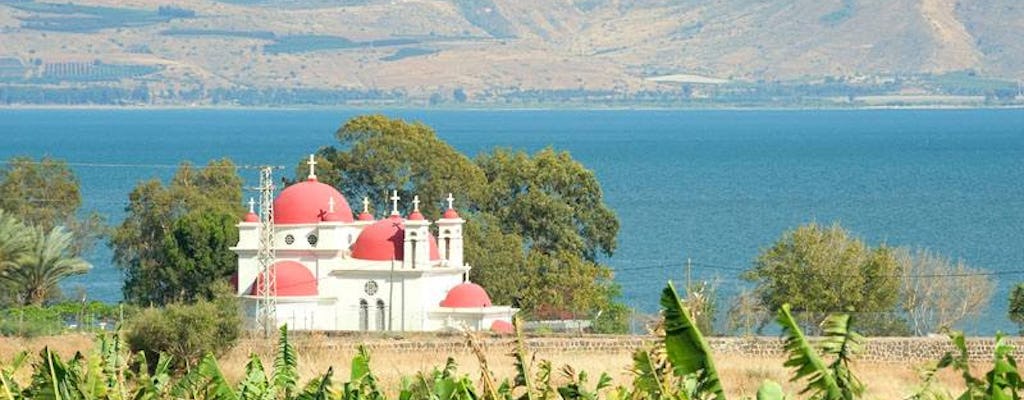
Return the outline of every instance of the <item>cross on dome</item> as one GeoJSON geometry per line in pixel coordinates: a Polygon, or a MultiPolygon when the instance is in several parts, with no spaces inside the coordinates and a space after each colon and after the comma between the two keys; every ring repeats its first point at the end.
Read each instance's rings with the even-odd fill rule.
{"type": "Polygon", "coordinates": [[[317,178],[315,174],[315,170],[316,162],[314,153],[309,155],[309,161],[308,159],[307,164],[309,168],[309,174],[307,178],[307,179],[312,180],[316,180],[317,178]]]}
{"type": "Polygon", "coordinates": [[[255,201],[253,198],[250,198],[248,202],[249,208],[249,213],[254,213],[255,201]]]}
{"type": "Polygon", "coordinates": [[[393,190],[393,193],[390,199],[392,201],[393,205],[392,215],[400,215],[398,209],[398,202],[400,198],[397,193],[397,190],[393,190]]]}
{"type": "Polygon", "coordinates": [[[335,202],[333,197],[329,197],[328,204],[329,207],[328,210],[329,213],[333,213],[335,212],[334,210],[335,202]]]}
{"type": "Polygon", "coordinates": [[[420,201],[418,195],[417,195],[415,196],[414,197],[413,203],[414,207],[414,212],[419,212],[419,207],[420,201]]]}
{"type": "Polygon", "coordinates": [[[448,209],[453,209],[453,203],[455,199],[454,198],[452,194],[450,192],[445,200],[447,201],[448,205],[448,209]]]}
{"type": "Polygon", "coordinates": [[[367,196],[364,196],[363,201],[362,199],[363,209],[363,213],[368,214],[368,209],[370,202],[367,196]]]}

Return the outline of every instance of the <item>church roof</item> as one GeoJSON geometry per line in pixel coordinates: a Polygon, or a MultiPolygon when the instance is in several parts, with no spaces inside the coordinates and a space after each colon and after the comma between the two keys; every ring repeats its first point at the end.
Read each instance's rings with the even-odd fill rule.
{"type": "Polygon", "coordinates": [[[279,224],[302,224],[317,223],[325,220],[345,222],[353,222],[353,213],[343,195],[331,186],[317,181],[314,176],[307,180],[290,186],[283,190],[274,201],[274,223],[279,224]],[[330,213],[332,199],[334,213],[330,213]]]}
{"type": "MultiPolygon", "coordinates": [[[[370,225],[363,229],[352,247],[352,257],[356,259],[381,261],[396,260],[403,260],[404,254],[404,247],[405,229],[404,222],[400,216],[392,215],[387,218],[370,225]]],[[[428,234],[430,260],[435,261],[441,259],[436,240],[433,235],[428,234]]]]}
{"type": "MultiPolygon", "coordinates": [[[[307,267],[300,263],[293,261],[280,261],[271,266],[271,272],[275,277],[276,295],[281,297],[318,296],[318,284],[317,280],[307,267]]],[[[257,278],[250,292],[251,295],[257,295],[259,286],[263,283],[264,278],[261,273],[257,278]]]]}
{"type": "Polygon", "coordinates": [[[488,307],[492,306],[492,302],[483,287],[471,282],[464,282],[452,288],[448,293],[445,298],[440,304],[441,307],[460,308],[469,308],[488,307]]]}

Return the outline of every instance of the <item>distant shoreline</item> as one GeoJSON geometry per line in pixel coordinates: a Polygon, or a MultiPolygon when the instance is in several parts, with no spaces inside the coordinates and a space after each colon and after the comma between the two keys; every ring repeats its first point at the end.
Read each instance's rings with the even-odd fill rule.
{"type": "Polygon", "coordinates": [[[393,110],[452,111],[493,111],[504,112],[527,111],[849,111],[882,110],[1007,110],[1024,109],[1024,104],[996,105],[906,105],[832,106],[813,107],[801,106],[756,106],[748,107],[725,104],[702,107],[612,106],[575,106],[553,107],[532,106],[526,107],[434,107],[410,105],[406,106],[384,105],[379,106],[359,105],[311,106],[303,105],[275,106],[189,105],[139,105],[127,106],[105,105],[67,105],[20,104],[16,105],[0,105],[0,111],[43,111],[47,110],[64,111],[86,110],[109,111],[178,111],[185,110],[208,111],[311,111],[356,110],[376,111],[393,110]]]}

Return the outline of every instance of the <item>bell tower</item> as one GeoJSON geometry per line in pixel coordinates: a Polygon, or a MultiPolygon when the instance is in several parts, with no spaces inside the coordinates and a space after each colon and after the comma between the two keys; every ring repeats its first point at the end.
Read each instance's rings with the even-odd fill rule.
{"type": "Polygon", "coordinates": [[[438,228],[438,245],[441,257],[447,267],[460,267],[464,266],[463,251],[463,235],[462,230],[465,220],[461,219],[459,215],[454,208],[454,198],[450,192],[447,198],[448,208],[443,214],[442,218],[436,221],[438,228]]]}

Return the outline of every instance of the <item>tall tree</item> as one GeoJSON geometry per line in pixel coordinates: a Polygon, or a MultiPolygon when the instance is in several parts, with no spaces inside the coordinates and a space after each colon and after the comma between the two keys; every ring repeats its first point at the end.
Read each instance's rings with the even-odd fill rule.
{"type": "MultiPolygon", "coordinates": [[[[335,134],[340,147],[324,147],[318,151],[318,180],[342,189],[347,198],[355,200],[367,196],[373,201],[375,209],[387,209],[387,193],[396,189],[402,198],[410,199],[417,194],[422,200],[435,202],[438,206],[449,192],[457,192],[470,198],[476,198],[483,185],[483,175],[471,160],[438,138],[430,128],[420,123],[412,124],[378,115],[355,117],[343,125],[335,134]]],[[[429,218],[440,217],[440,208],[425,206],[422,211],[429,218]]],[[[298,177],[303,180],[306,175],[305,159],[300,164],[298,177]]]]}
{"type": "MultiPolygon", "coordinates": [[[[466,260],[473,266],[472,279],[490,289],[495,301],[512,303],[530,313],[566,313],[588,318],[600,311],[605,318],[621,318],[625,309],[615,302],[618,291],[608,267],[597,262],[600,256],[613,254],[619,224],[614,214],[605,204],[596,176],[566,153],[545,149],[532,156],[522,152],[498,150],[471,160],[443,141],[427,126],[375,115],[357,117],[345,123],[337,132],[339,147],[322,147],[318,152],[318,179],[339,188],[349,198],[371,197],[378,209],[387,207],[386,190],[396,188],[404,199],[418,194],[423,201],[438,201],[438,207],[423,206],[420,211],[433,220],[441,215],[440,201],[451,191],[459,195],[456,206],[468,221],[465,231],[466,260]]],[[[306,176],[305,160],[301,160],[299,178],[306,176]]],[[[625,325],[617,322],[601,326],[621,329],[625,325]]]]}
{"type": "Polygon", "coordinates": [[[954,263],[947,257],[922,249],[914,251],[902,248],[894,252],[902,270],[900,306],[906,314],[911,327],[917,335],[942,332],[953,328],[955,324],[971,317],[978,316],[985,310],[994,288],[994,284],[988,276],[981,274],[982,270],[968,266],[962,261],[954,263]]]}
{"type": "Polygon", "coordinates": [[[38,227],[45,231],[49,231],[57,226],[63,226],[73,233],[72,251],[77,254],[81,254],[90,249],[96,240],[105,234],[105,226],[101,217],[95,212],[81,218],[77,215],[82,203],[78,179],[64,161],[47,157],[37,160],[26,157],[14,157],[7,161],[5,168],[0,168],[0,193],[5,193],[0,199],[0,209],[6,210],[28,225],[38,227]]]}
{"type": "Polygon", "coordinates": [[[62,227],[58,226],[47,232],[38,227],[34,228],[29,252],[17,262],[16,267],[6,269],[0,274],[0,278],[7,283],[7,287],[22,304],[29,305],[41,305],[44,301],[56,297],[59,293],[58,285],[61,280],[67,277],[86,273],[91,267],[89,263],[74,255],[73,244],[73,235],[62,227]]]}
{"type": "Polygon", "coordinates": [[[900,279],[900,266],[889,247],[881,246],[873,249],[837,224],[827,227],[811,223],[787,232],[771,246],[761,251],[753,263],[753,268],[744,273],[744,278],[757,284],[755,292],[764,306],[771,310],[778,310],[783,304],[790,303],[793,311],[799,312],[802,323],[810,329],[815,329],[817,323],[826,313],[854,311],[860,313],[863,321],[879,314],[894,313],[899,299],[900,279]]]}
{"type": "MultiPolygon", "coordinates": [[[[231,230],[244,211],[242,204],[242,180],[238,175],[236,166],[228,159],[212,161],[204,168],[195,168],[186,163],[182,164],[166,186],[156,179],[140,183],[130,194],[126,217],[113,233],[110,243],[114,250],[114,262],[126,271],[126,279],[123,289],[126,300],[139,304],[163,304],[180,299],[189,299],[206,292],[207,288],[186,286],[180,275],[195,273],[186,266],[196,264],[209,254],[219,252],[230,254],[230,238],[222,236],[231,230]],[[190,231],[211,228],[206,241],[196,246],[214,246],[195,253],[180,246],[190,231]],[[210,214],[210,217],[194,217],[178,223],[189,214],[194,215],[210,214]],[[214,223],[220,223],[219,230],[210,226],[214,223]]],[[[228,277],[229,271],[221,276],[209,276],[211,280],[228,277]]],[[[213,269],[223,271],[222,265],[213,269]]]]}

